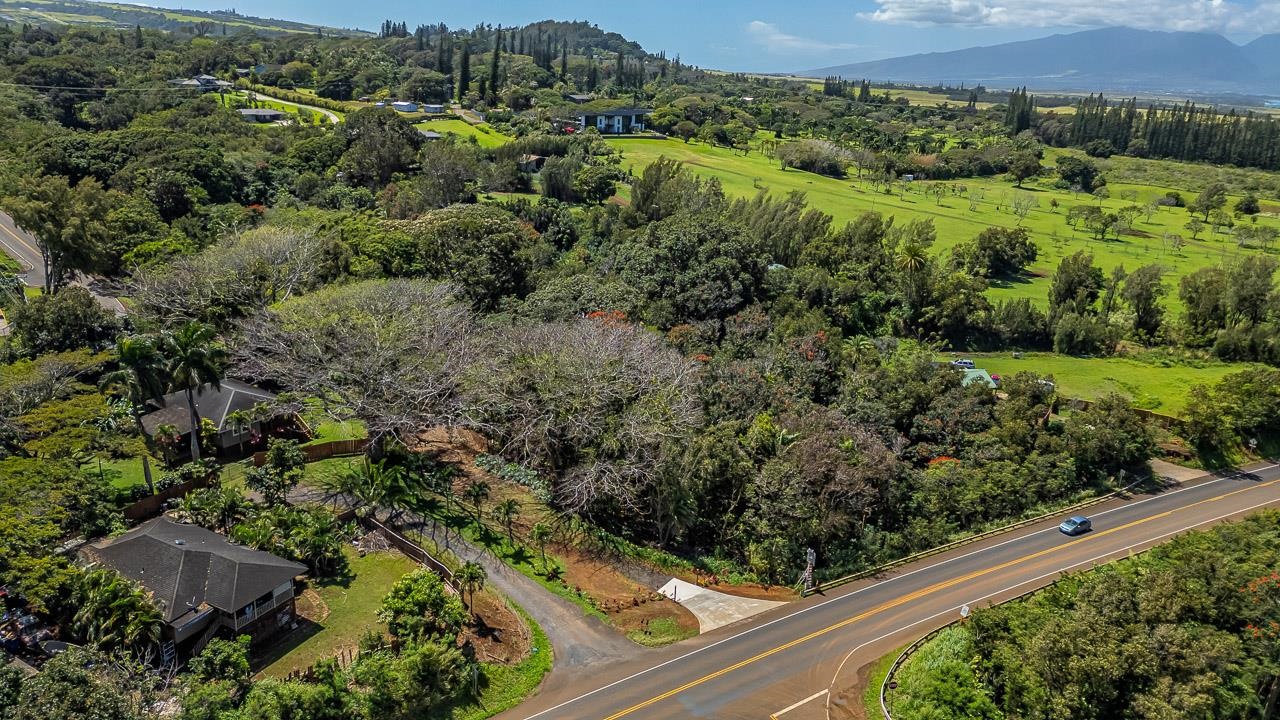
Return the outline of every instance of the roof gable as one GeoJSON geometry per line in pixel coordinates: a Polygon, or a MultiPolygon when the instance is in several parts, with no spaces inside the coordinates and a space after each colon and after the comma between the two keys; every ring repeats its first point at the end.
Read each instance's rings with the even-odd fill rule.
{"type": "MultiPolygon", "coordinates": [[[[195,404],[200,417],[214,422],[219,432],[225,431],[227,418],[233,412],[251,410],[257,403],[273,400],[276,396],[269,392],[236,380],[224,379],[218,389],[206,384],[195,393],[195,404]]],[[[164,395],[161,407],[143,416],[143,425],[147,432],[153,434],[160,425],[170,424],[175,426],[180,435],[190,431],[190,411],[185,391],[164,395]]]]}

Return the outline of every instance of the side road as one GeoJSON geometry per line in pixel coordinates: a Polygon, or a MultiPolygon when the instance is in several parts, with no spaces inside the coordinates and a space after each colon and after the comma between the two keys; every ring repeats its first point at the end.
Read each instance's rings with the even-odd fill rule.
{"type": "Polygon", "coordinates": [[[270,98],[274,102],[288,106],[305,109],[324,115],[333,124],[339,124],[343,121],[337,114],[330,110],[310,105],[303,104],[281,99],[266,93],[255,91],[247,91],[270,98]]]}
{"type": "Polygon", "coordinates": [[[631,641],[596,617],[588,616],[576,605],[556,595],[502,561],[491,553],[471,543],[455,532],[429,518],[409,516],[399,524],[402,528],[430,536],[464,562],[476,562],[488,573],[486,582],[521,605],[541,626],[551,642],[555,655],[555,663],[543,687],[555,687],[561,681],[566,670],[588,666],[597,667],[606,663],[635,658],[647,650],[631,641]]]}
{"type": "MultiPolygon", "coordinates": [[[[457,533],[431,519],[406,513],[394,526],[399,531],[412,531],[432,538],[464,562],[476,562],[485,569],[488,584],[516,602],[540,625],[551,643],[555,658],[553,669],[544,681],[543,689],[563,687],[574,678],[582,676],[573,670],[587,666],[597,667],[617,661],[633,659],[650,650],[634,643],[596,617],[586,616],[578,606],[554,594],[484,549],[468,541],[457,533]]],[[[330,506],[339,511],[356,507],[352,499],[299,485],[290,493],[289,501],[294,504],[312,503],[330,506]]]]}
{"type": "MultiPolygon", "coordinates": [[[[0,249],[18,262],[22,269],[18,275],[27,286],[39,288],[44,286],[45,278],[43,259],[35,239],[18,226],[10,215],[0,212],[0,249]]],[[[119,299],[100,294],[94,290],[91,279],[81,277],[72,281],[71,285],[77,285],[88,289],[100,306],[118,316],[126,315],[126,309],[119,299]]]]}

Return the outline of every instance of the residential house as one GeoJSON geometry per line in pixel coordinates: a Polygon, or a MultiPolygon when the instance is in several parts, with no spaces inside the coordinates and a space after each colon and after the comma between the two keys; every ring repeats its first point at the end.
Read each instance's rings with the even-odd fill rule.
{"type": "Polygon", "coordinates": [[[445,106],[442,104],[423,104],[420,108],[422,112],[430,114],[442,114],[446,112],[445,106]]]}
{"type": "Polygon", "coordinates": [[[443,137],[440,133],[422,128],[419,128],[419,132],[424,140],[437,140],[443,137]]]}
{"type": "Polygon", "coordinates": [[[547,159],[545,156],[526,154],[522,154],[518,159],[517,163],[520,171],[530,173],[535,173],[540,171],[543,167],[547,159]]]}
{"type": "MultiPolygon", "coordinates": [[[[215,445],[220,449],[232,448],[250,442],[252,438],[261,436],[269,430],[293,420],[292,413],[278,412],[272,417],[260,418],[246,427],[234,423],[233,413],[252,411],[259,403],[269,403],[276,398],[274,394],[237,380],[223,379],[218,389],[206,384],[195,393],[195,405],[200,418],[211,421],[217,430],[215,445]]],[[[185,391],[166,394],[160,403],[151,403],[153,409],[142,417],[143,429],[152,437],[162,425],[173,425],[183,440],[177,447],[188,447],[191,427],[190,410],[185,391]]]]}
{"type": "Polygon", "coordinates": [[[589,102],[594,99],[594,95],[590,94],[566,94],[564,97],[572,102],[576,104],[581,104],[589,102]]]}
{"type": "Polygon", "coordinates": [[[963,375],[962,384],[966,386],[976,383],[994,389],[998,388],[998,383],[985,369],[977,368],[967,369],[961,368],[963,375]]]}
{"type": "Polygon", "coordinates": [[[416,102],[402,101],[396,101],[391,103],[391,107],[398,112],[412,113],[418,111],[418,106],[416,102]]]}
{"type": "Polygon", "coordinates": [[[221,535],[198,526],[181,524],[162,516],[142,524],[120,536],[87,545],[80,552],[80,558],[87,566],[109,568],[144,587],[165,621],[161,640],[185,657],[198,653],[222,627],[234,635],[246,634],[258,641],[293,622],[295,615],[294,578],[306,572],[305,566],[268,553],[235,544],[221,535]]]}
{"type": "Polygon", "coordinates": [[[233,88],[234,84],[206,74],[201,74],[193,77],[184,79],[180,78],[168,81],[170,84],[180,88],[193,90],[198,92],[223,91],[233,88]]]}
{"type": "Polygon", "coordinates": [[[606,111],[589,111],[579,112],[577,116],[579,128],[584,129],[594,126],[601,134],[620,134],[636,132],[643,132],[645,128],[645,121],[652,110],[637,108],[620,108],[606,111]]]}
{"type": "Polygon", "coordinates": [[[249,108],[236,110],[243,119],[250,122],[265,123],[277,122],[285,119],[287,115],[284,111],[268,108],[249,108]]]}

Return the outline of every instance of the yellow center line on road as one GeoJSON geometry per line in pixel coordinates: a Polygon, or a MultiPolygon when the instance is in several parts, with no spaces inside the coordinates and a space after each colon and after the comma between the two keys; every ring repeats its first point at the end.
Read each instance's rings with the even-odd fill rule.
{"type": "Polygon", "coordinates": [[[976,578],[991,574],[1021,563],[1037,559],[1077,545],[1200,506],[1219,501],[1241,493],[1278,484],[1280,479],[1254,485],[1136,520],[1121,526],[1098,532],[988,568],[930,586],[885,603],[867,611],[783,644],[704,676],[606,717],[604,720],[616,720],[769,657],[885,611],[976,578]]]}
{"type": "Polygon", "coordinates": [[[37,248],[3,224],[0,222],[0,230],[2,230],[8,235],[25,247],[33,252],[38,252],[37,248]]]}

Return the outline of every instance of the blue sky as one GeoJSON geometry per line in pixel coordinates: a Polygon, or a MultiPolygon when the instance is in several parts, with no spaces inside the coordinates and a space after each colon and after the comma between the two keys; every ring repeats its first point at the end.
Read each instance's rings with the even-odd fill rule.
{"type": "MultiPolygon", "coordinates": [[[[1160,30],[1199,30],[1219,32],[1244,42],[1262,33],[1280,32],[1280,0],[913,0],[686,0],[676,3],[609,0],[590,2],[559,0],[489,0],[485,2],[414,2],[410,0],[374,0],[366,3],[347,0],[262,0],[235,7],[240,13],[349,27],[376,28],[384,18],[416,24],[441,21],[458,28],[484,22],[511,25],[549,18],[586,20],[635,40],[651,51],[665,50],[692,64],[727,70],[782,72],[923,52],[957,49],[1110,25],[1160,30]]],[[[213,10],[235,4],[226,0],[146,0],[146,4],[213,10]]]]}

